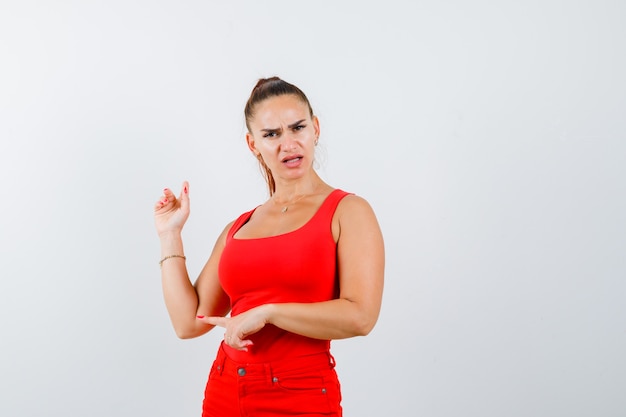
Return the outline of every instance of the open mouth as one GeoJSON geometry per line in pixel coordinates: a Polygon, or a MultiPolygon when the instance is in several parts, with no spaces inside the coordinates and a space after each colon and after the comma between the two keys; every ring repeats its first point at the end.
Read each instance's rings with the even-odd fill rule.
{"type": "Polygon", "coordinates": [[[290,163],[294,163],[299,161],[303,158],[299,156],[295,157],[292,157],[283,159],[282,162],[285,163],[289,164],[290,163]]]}

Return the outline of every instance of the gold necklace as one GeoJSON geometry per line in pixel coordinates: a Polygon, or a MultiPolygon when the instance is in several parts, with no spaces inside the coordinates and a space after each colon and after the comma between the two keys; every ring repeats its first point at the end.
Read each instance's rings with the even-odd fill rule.
{"type": "MultiPolygon", "coordinates": [[[[289,206],[291,206],[293,205],[303,198],[307,196],[307,194],[304,194],[293,201],[283,206],[282,207],[280,211],[282,212],[280,213],[286,213],[288,210],[289,206]]],[[[280,204],[276,202],[274,198],[272,198],[272,202],[276,205],[280,206],[280,204]]]]}

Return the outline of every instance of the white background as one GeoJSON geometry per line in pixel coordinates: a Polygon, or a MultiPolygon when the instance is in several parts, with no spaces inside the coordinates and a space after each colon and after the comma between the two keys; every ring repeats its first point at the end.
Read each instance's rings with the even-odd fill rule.
{"type": "Polygon", "coordinates": [[[158,265],[159,250],[151,210],[165,185],[178,190],[183,179],[191,182],[192,214],[184,234],[189,269],[195,278],[224,224],[267,198],[262,177],[244,142],[243,106],[257,78],[278,75],[306,91],[322,126],[319,172],[330,184],[365,197],[375,209],[386,239],[387,263],[383,310],[376,328],[368,337],[332,343],[343,385],[345,416],[479,416],[623,416],[626,412],[626,220],[626,80],[626,4],[620,1],[344,1],[21,1],[0,0],[0,416],[198,416],[206,378],[221,332],[187,342],[175,338],[162,301],[158,265]]]}

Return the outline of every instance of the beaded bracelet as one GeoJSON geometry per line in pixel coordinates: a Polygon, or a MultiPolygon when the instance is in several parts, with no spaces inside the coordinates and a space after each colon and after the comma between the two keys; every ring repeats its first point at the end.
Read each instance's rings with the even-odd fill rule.
{"type": "Polygon", "coordinates": [[[166,260],[172,258],[181,258],[184,260],[186,260],[186,257],[183,255],[179,255],[176,254],[172,255],[166,256],[159,261],[159,267],[162,267],[162,263],[166,260]]]}

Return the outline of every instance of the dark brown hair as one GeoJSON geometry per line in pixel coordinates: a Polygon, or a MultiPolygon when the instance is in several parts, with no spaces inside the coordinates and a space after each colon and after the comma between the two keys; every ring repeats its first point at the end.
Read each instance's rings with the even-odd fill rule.
{"type": "MultiPolygon", "coordinates": [[[[245,106],[244,112],[246,127],[251,134],[250,122],[254,117],[255,107],[263,101],[270,98],[283,95],[294,95],[308,106],[311,118],[314,114],[309,101],[304,92],[294,85],[287,82],[277,77],[259,79],[252,91],[250,96],[245,106]]],[[[268,186],[270,197],[274,193],[276,188],[274,179],[270,169],[267,166],[259,154],[258,159],[268,186]]]]}

